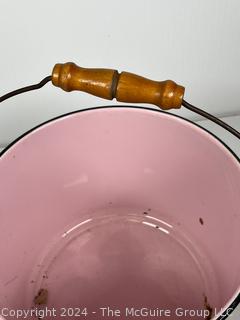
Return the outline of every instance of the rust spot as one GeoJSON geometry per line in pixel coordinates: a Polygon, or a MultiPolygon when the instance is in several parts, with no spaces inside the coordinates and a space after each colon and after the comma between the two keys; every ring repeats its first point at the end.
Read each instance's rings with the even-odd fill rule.
{"type": "Polygon", "coordinates": [[[43,275],[43,279],[48,279],[48,275],[46,273],[43,275]]]}
{"type": "Polygon", "coordinates": [[[144,210],[143,214],[146,215],[149,213],[145,211],[144,210]]]}
{"type": "Polygon", "coordinates": [[[207,317],[206,316],[206,320],[211,320],[213,313],[213,309],[210,305],[208,301],[207,297],[204,293],[204,305],[205,311],[206,309],[209,313],[207,317]]]}
{"type": "Polygon", "coordinates": [[[157,224],[155,228],[159,229],[159,226],[157,224]]]}
{"type": "Polygon", "coordinates": [[[46,305],[48,300],[48,290],[46,289],[40,289],[34,299],[34,304],[37,305],[46,305]]]}
{"type": "Polygon", "coordinates": [[[200,224],[203,225],[204,223],[203,219],[200,217],[199,220],[200,224]]]}

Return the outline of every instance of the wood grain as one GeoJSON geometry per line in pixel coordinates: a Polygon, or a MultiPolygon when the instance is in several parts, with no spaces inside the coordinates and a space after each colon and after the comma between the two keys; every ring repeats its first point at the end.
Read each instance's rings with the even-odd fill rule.
{"type": "Polygon", "coordinates": [[[100,69],[82,68],[70,62],[68,63],[55,65],[52,74],[52,83],[56,86],[61,88],[66,91],[71,91],[76,90],[83,91],[96,96],[110,100],[114,98],[118,101],[130,103],[146,103],[153,104],[165,110],[181,107],[184,91],[184,87],[177,84],[173,80],[160,81],[162,82],[155,81],[127,72],[118,73],[117,70],[105,69],[100,69]]]}

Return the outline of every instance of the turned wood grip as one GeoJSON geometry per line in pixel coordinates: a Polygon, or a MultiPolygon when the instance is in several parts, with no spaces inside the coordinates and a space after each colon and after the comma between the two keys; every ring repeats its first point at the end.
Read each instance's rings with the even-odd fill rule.
{"type": "Polygon", "coordinates": [[[55,65],[52,74],[52,84],[66,91],[71,91],[76,90],[83,91],[96,96],[110,100],[114,98],[121,102],[140,103],[146,103],[153,104],[165,110],[181,107],[184,93],[184,87],[177,84],[173,81],[169,80],[158,82],[127,72],[123,72],[119,74],[117,70],[105,69],[92,69],[80,67],[70,62],[68,63],[55,65]]]}

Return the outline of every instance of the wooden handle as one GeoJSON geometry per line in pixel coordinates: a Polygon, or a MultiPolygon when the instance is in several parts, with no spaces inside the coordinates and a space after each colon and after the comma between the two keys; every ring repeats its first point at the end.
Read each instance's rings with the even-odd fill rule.
{"type": "Polygon", "coordinates": [[[151,80],[128,72],[123,72],[119,74],[117,70],[105,69],[90,69],[80,67],[71,62],[63,64],[56,64],[52,72],[52,84],[66,91],[70,91],[77,90],[82,91],[110,100],[116,97],[117,101],[135,103],[148,103],[153,104],[165,110],[174,108],[176,109],[181,107],[184,93],[184,87],[176,84],[174,81],[168,80],[160,82],[151,80]]]}

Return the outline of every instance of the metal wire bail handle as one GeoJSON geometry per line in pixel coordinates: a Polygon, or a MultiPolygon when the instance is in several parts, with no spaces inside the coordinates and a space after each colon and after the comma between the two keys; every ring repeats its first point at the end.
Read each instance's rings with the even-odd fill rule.
{"type": "Polygon", "coordinates": [[[185,88],[177,84],[173,81],[169,80],[158,82],[127,72],[118,73],[118,70],[104,69],[90,69],[80,67],[71,62],[63,64],[56,64],[53,69],[51,76],[47,76],[37,84],[32,85],[15,90],[0,97],[0,102],[19,94],[30,91],[42,88],[46,84],[51,81],[53,85],[59,87],[68,92],[74,90],[83,91],[105,99],[111,100],[115,97],[117,101],[132,103],[148,103],[156,105],[164,110],[174,109],[178,109],[182,106],[189,110],[196,113],[217,124],[235,136],[240,140],[240,132],[235,129],[223,121],[209,113],[189,103],[183,99],[185,88]]]}

